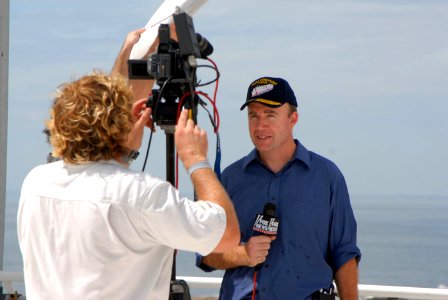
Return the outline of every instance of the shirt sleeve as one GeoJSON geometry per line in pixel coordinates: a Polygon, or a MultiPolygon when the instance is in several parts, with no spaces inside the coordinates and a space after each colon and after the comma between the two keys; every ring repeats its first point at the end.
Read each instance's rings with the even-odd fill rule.
{"type": "Polygon", "coordinates": [[[340,174],[333,187],[331,199],[332,213],[331,226],[330,247],[332,266],[335,273],[343,264],[353,258],[360,260],[361,254],[360,250],[357,246],[357,225],[350,202],[348,191],[344,177],[340,174]]]}
{"type": "Polygon", "coordinates": [[[204,256],[203,256],[198,253],[196,253],[196,263],[195,263],[197,267],[205,272],[211,272],[216,270],[216,269],[207,265],[203,263],[203,260],[204,256]]]}
{"type": "Polygon", "coordinates": [[[147,236],[161,244],[168,246],[174,249],[197,252],[203,255],[207,255],[215,249],[222,237],[226,227],[226,217],[224,209],[220,206],[214,203],[204,200],[192,201],[186,198],[180,198],[178,191],[168,183],[164,182],[153,188],[146,199],[147,203],[146,207],[142,212],[143,216],[142,220],[144,225],[144,229],[147,236]]]}

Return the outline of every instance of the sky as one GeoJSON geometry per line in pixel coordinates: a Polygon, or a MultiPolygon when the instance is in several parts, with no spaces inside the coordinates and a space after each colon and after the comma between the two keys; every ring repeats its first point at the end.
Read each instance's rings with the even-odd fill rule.
{"type": "MultiPolygon", "coordinates": [[[[428,1],[333,0],[324,1],[280,0],[273,1],[259,0],[210,0],[193,16],[194,28],[213,44],[214,52],[211,57],[217,64],[221,74],[217,103],[221,119],[222,169],[253,149],[247,130],[247,114],[239,110],[250,82],[261,76],[283,77],[290,83],[298,99],[299,121],[294,131],[295,137],[309,149],[334,161],[344,174],[351,194],[372,195],[417,195],[448,196],[448,90],[447,86],[448,72],[448,1],[428,1]]],[[[10,43],[7,190],[19,190],[24,177],[36,165],[45,163],[50,148],[41,132],[48,117],[52,96],[59,84],[75,79],[96,69],[109,71],[128,32],[144,26],[161,2],[155,0],[103,1],[32,1],[10,0],[10,43]]],[[[147,171],[165,179],[165,133],[159,129],[155,135],[151,146],[147,171]]],[[[216,138],[212,133],[205,111],[199,110],[199,125],[209,131],[210,161],[214,160],[214,145],[216,138]]],[[[143,160],[142,155],[131,167],[141,169],[143,160]]],[[[189,183],[184,175],[179,186],[188,189],[189,183]]],[[[212,95],[212,86],[198,89],[212,95]]],[[[201,71],[204,80],[213,76],[207,71],[201,71]]],[[[141,152],[146,152],[147,134],[141,152]]]]}

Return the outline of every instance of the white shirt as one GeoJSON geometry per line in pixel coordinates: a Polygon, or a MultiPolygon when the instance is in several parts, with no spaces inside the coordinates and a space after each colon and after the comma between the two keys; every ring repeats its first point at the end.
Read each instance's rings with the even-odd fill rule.
{"type": "Polygon", "coordinates": [[[192,201],[180,197],[178,191],[167,182],[126,168],[113,161],[76,165],[59,162],[36,167],[30,172],[23,183],[18,213],[18,237],[23,258],[26,293],[28,299],[168,299],[169,286],[174,249],[193,251],[205,255],[209,253],[216,247],[224,232],[226,224],[225,211],[218,205],[205,201],[192,201]]]}

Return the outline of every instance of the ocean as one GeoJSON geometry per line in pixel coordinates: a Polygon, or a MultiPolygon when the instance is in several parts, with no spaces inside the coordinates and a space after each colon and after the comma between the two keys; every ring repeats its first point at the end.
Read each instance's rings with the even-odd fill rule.
{"type": "MultiPolygon", "coordinates": [[[[441,286],[448,286],[448,196],[425,196],[409,195],[405,196],[363,195],[352,195],[351,200],[358,226],[358,244],[362,253],[362,257],[359,267],[359,283],[364,284],[404,286],[435,288],[441,286]]],[[[4,270],[11,271],[22,271],[22,262],[16,234],[16,220],[19,192],[7,192],[6,214],[5,219],[4,270]]],[[[176,256],[176,274],[182,276],[196,276],[219,277],[224,273],[220,271],[205,273],[195,267],[195,254],[181,251],[176,256]]],[[[192,292],[192,296],[213,295],[217,292],[201,290],[192,292]]],[[[19,292],[24,293],[23,284],[15,285],[19,292]]]]}

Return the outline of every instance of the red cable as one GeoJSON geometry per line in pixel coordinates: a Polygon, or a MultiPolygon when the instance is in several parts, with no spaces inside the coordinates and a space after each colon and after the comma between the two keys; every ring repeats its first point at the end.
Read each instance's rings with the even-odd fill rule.
{"type": "Polygon", "coordinates": [[[216,104],[216,102],[211,99],[208,95],[200,91],[199,91],[195,93],[203,96],[206,97],[207,101],[208,99],[211,104],[212,104],[214,113],[214,118],[216,129],[215,127],[214,133],[217,133],[219,130],[220,123],[220,119],[218,111],[216,104]]]}
{"type": "MultiPolygon", "coordinates": [[[[214,89],[213,103],[216,103],[217,96],[217,92],[219,84],[219,76],[216,81],[215,90],[214,89]]],[[[212,59],[208,58],[207,57],[208,61],[210,61],[212,63],[215,68],[215,70],[218,70],[218,68],[216,64],[212,59]]],[[[214,120],[216,124],[216,122],[217,114],[214,114],[214,120]]],[[[217,111],[218,110],[214,111],[217,112],[217,111]]]]}
{"type": "MultiPolygon", "coordinates": [[[[207,94],[200,91],[195,91],[194,94],[198,94],[204,96],[212,104],[214,113],[215,128],[214,131],[215,135],[218,132],[220,124],[220,119],[218,111],[216,105],[216,101],[213,101],[207,94]]],[[[188,92],[187,92],[180,98],[179,103],[177,108],[176,119],[176,125],[178,119],[180,115],[180,110],[183,104],[184,98],[192,93],[188,92]]],[[[179,166],[178,155],[176,151],[175,178],[175,187],[178,188],[178,164],[179,166]]],[[[215,98],[216,96],[217,88],[215,88],[215,98]]],[[[218,85],[218,81],[217,84],[215,85],[218,85]]]]}
{"type": "MultiPolygon", "coordinates": [[[[203,96],[212,104],[214,113],[216,120],[216,127],[214,130],[214,131],[216,134],[219,130],[220,123],[220,119],[216,104],[207,94],[200,91],[195,91],[194,94],[202,95],[203,96]]],[[[188,92],[184,94],[180,99],[177,110],[177,118],[175,119],[178,119],[180,115],[180,110],[183,104],[185,97],[190,95],[192,93],[188,92]]]]}
{"type": "Polygon", "coordinates": [[[256,289],[256,285],[257,271],[254,271],[254,274],[253,287],[252,300],[255,300],[256,289]]]}

